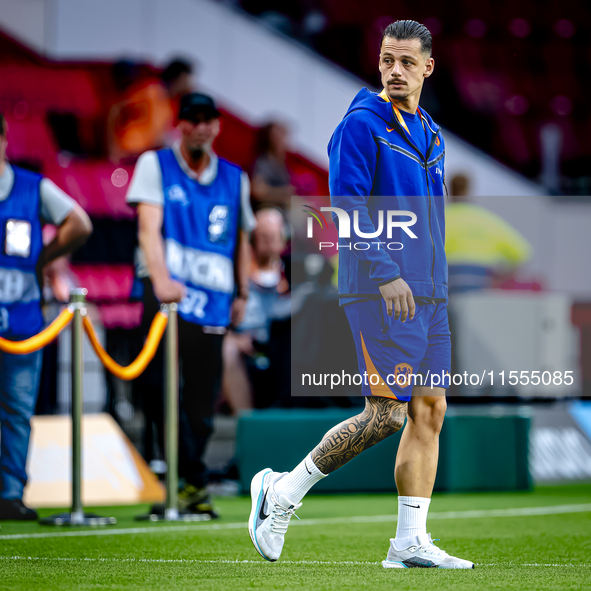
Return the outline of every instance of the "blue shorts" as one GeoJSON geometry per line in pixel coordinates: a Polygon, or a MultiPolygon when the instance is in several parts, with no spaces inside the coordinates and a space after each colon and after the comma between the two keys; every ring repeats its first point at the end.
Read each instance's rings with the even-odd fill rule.
{"type": "Polygon", "coordinates": [[[349,304],[344,307],[355,341],[360,375],[368,374],[362,381],[362,395],[367,396],[378,396],[391,398],[401,401],[409,401],[413,385],[419,385],[448,388],[451,368],[451,342],[446,303],[417,305],[414,318],[403,323],[388,316],[385,302],[382,298],[378,300],[362,301],[349,304]]]}

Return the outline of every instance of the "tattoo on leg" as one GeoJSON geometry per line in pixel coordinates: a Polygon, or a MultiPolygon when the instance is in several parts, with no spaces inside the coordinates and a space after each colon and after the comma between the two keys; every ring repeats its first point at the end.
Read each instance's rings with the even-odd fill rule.
{"type": "Polygon", "coordinates": [[[365,450],[371,447],[396,432],[402,428],[407,412],[407,403],[379,397],[367,397],[364,411],[358,415],[344,421],[330,430],[312,452],[311,457],[318,469],[325,474],[329,474],[342,466],[365,450]]]}

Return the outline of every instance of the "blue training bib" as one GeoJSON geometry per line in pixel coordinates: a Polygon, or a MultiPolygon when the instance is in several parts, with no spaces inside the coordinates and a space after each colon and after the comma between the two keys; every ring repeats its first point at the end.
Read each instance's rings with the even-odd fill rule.
{"type": "Polygon", "coordinates": [[[241,168],[220,158],[216,178],[210,185],[203,185],[191,178],[183,171],[171,149],[164,149],[157,152],[161,168],[164,197],[163,233],[165,245],[167,268],[172,278],[184,284],[187,289],[187,295],[179,305],[179,314],[186,321],[205,326],[226,327],[230,322],[230,310],[234,295],[234,259],[237,243],[240,208],[241,178],[241,168]]]}
{"type": "Polygon", "coordinates": [[[41,309],[41,291],[37,277],[37,264],[43,247],[41,223],[39,217],[40,192],[39,187],[42,175],[13,166],[14,182],[11,192],[5,200],[0,202],[0,230],[2,239],[0,253],[0,334],[3,338],[18,339],[26,338],[35,334],[43,328],[44,321],[41,309]]]}

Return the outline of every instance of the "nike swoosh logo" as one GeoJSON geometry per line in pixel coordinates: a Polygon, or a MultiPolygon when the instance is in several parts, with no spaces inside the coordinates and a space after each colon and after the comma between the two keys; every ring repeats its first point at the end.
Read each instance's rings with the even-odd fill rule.
{"type": "Polygon", "coordinates": [[[402,563],[408,567],[427,568],[436,568],[437,564],[429,560],[417,557],[413,557],[413,558],[402,561],[404,562],[402,563]]]}
{"type": "Polygon", "coordinates": [[[387,132],[391,132],[395,130],[393,129],[389,129],[391,128],[386,127],[387,132]]]}
{"type": "Polygon", "coordinates": [[[408,506],[414,508],[420,508],[420,505],[415,506],[413,505],[409,505],[405,503],[403,503],[403,505],[408,506]]]}
{"type": "Polygon", "coordinates": [[[311,475],[311,473],[307,466],[307,464],[308,463],[304,462],[305,466],[306,469],[309,474],[311,475]]]}
{"type": "Polygon", "coordinates": [[[263,521],[270,515],[264,513],[264,509],[268,490],[268,488],[263,498],[260,508],[259,515],[259,520],[260,518],[262,522],[263,521]]]}

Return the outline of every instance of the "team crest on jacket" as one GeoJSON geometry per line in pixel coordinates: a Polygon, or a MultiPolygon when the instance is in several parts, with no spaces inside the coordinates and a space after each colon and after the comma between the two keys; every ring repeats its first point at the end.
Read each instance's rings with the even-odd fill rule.
{"type": "Polygon", "coordinates": [[[229,219],[228,210],[228,206],[224,205],[215,205],[211,210],[209,216],[209,238],[211,242],[223,242],[226,238],[226,233],[228,226],[229,219]]]}

